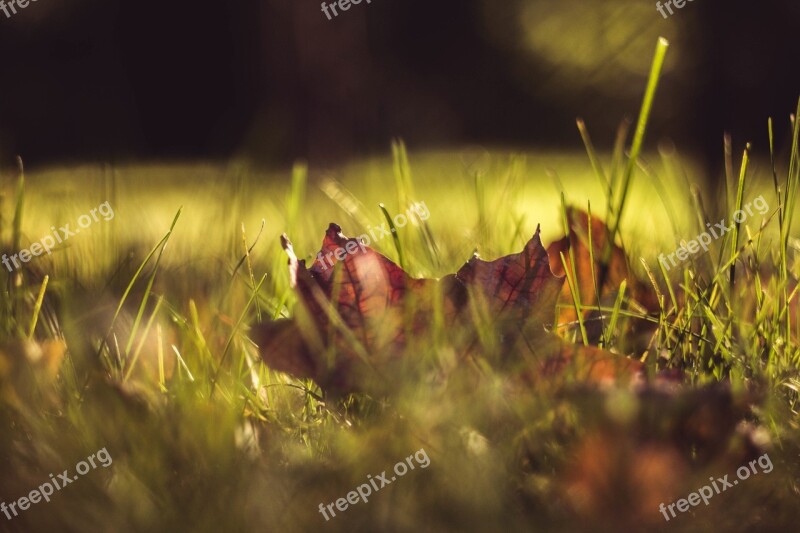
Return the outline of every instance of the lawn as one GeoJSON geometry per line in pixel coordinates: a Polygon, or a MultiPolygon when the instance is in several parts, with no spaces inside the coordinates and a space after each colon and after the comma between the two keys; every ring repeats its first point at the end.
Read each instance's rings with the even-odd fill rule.
{"type": "MultiPolygon", "coordinates": [[[[242,161],[39,169],[7,169],[2,176],[2,249],[11,256],[68,223],[82,231],[4,275],[0,361],[0,501],[18,506],[0,519],[0,531],[55,531],[736,531],[789,529],[797,521],[800,438],[797,411],[800,388],[797,307],[797,225],[792,214],[800,173],[796,125],[794,140],[775,139],[772,156],[767,131],[752,132],[758,148],[734,156],[726,190],[714,192],[693,162],[668,147],[637,153],[629,160],[622,149],[597,155],[577,134],[574,152],[540,153],[477,148],[451,152],[408,151],[399,141],[382,156],[323,169],[300,162],[292,169],[262,170],[242,161]],[[553,375],[526,375],[491,318],[476,310],[457,327],[435,320],[398,349],[403,362],[388,388],[330,392],[308,378],[270,369],[254,339],[259,324],[294,318],[303,298],[293,287],[280,235],[288,235],[299,258],[312,262],[332,221],[350,238],[386,223],[381,204],[392,217],[423,201],[429,213],[424,225],[412,223],[369,245],[417,278],[442,278],[459,270],[476,250],[487,261],[521,251],[540,224],[544,247],[574,230],[565,206],[592,212],[592,221],[619,227],[611,239],[625,253],[626,285],[595,286],[600,302],[566,300],[551,314],[575,318],[545,325],[563,346],[598,345],[615,359],[642,363],[641,381],[582,379],[580,356],[553,375]],[[657,258],[761,195],[769,207],[667,273],[657,258]],[[67,470],[74,481],[28,507],[21,499],[67,470]],[[114,215],[79,225],[80,217],[107,201],[114,215]],[[688,511],[669,516],[658,508],[689,497],[688,511]],[[689,496],[709,484],[714,496],[696,505],[689,496]],[[722,491],[717,478],[738,482],[722,491]]],[[[593,283],[568,265],[584,265],[575,244],[566,256],[568,284],[593,283]]],[[[542,345],[545,358],[561,349],[542,345]]],[[[324,356],[339,358],[335,342],[324,356]]]]}

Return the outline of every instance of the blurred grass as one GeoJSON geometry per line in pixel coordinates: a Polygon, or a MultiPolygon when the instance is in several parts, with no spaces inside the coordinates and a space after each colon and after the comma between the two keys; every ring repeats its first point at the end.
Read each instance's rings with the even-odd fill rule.
{"type": "MultiPolygon", "coordinates": [[[[56,169],[27,172],[21,246],[27,245],[107,200],[115,211],[114,220],[97,222],[49,256],[32,259],[24,271],[16,306],[3,320],[29,326],[44,274],[51,276],[34,338],[63,341],[69,349],[30,356],[40,348],[9,337],[0,348],[0,466],[0,501],[11,502],[102,446],[115,458],[111,468],[94,471],[10,522],[0,515],[0,530],[19,531],[392,531],[605,530],[626,507],[609,508],[588,523],[574,516],[563,496],[563,473],[575,465],[570,445],[619,411],[616,395],[588,406],[543,390],[514,391],[488,366],[477,384],[456,372],[445,384],[434,379],[402,384],[392,401],[359,395],[340,400],[326,399],[313,383],[270,371],[260,364],[246,329],[261,308],[266,316],[290,316],[294,300],[278,236],[288,230],[300,257],[316,254],[329,221],[338,222],[349,237],[384,223],[381,202],[391,214],[407,210],[406,201],[426,201],[435,254],[421,229],[410,224],[398,231],[411,274],[436,278],[457,270],[476,248],[487,259],[519,250],[540,223],[545,244],[563,235],[560,195],[579,208],[592,201],[592,217],[605,218],[605,189],[584,153],[518,154],[473,148],[458,152],[410,153],[407,167],[398,153],[327,169],[303,168],[261,173],[242,162],[56,169]],[[316,507],[330,503],[423,446],[432,462],[326,523],[316,507]],[[151,293],[145,287],[154,266],[148,263],[113,325],[114,311],[140,263],[168,231],[179,209],[182,213],[167,241],[151,293]],[[249,247],[255,242],[263,219],[267,222],[251,253],[252,271],[243,263],[242,223],[249,247]],[[104,348],[98,348],[109,329],[113,332],[104,348]],[[136,336],[135,316],[144,309],[136,336]],[[259,291],[253,285],[266,274],[259,291]]],[[[633,265],[641,254],[654,267],[656,254],[698,234],[687,176],[698,176],[693,166],[664,146],[660,153],[646,154],[630,188],[619,234],[633,265]]],[[[771,454],[776,470],[716,499],[698,517],[682,516],[668,530],[734,530],[769,511],[771,524],[784,526],[795,519],[797,456],[796,416],[781,397],[772,395],[762,414],[782,452],[771,454]]],[[[417,354],[454,367],[458,358],[442,343],[416,339],[417,354]]],[[[14,241],[7,215],[13,212],[15,174],[3,177],[3,243],[14,241]]],[[[691,491],[709,475],[728,472],[730,464],[714,463],[675,482],[691,491]]],[[[771,189],[771,175],[747,182],[746,200],[771,189]]],[[[387,237],[372,246],[397,261],[393,240],[387,237]]],[[[663,525],[655,507],[648,528],[663,525]]],[[[611,158],[598,156],[607,169],[611,158]]]]}
{"type": "MultiPolygon", "coordinates": [[[[311,183],[295,227],[290,229],[286,200],[290,187],[290,171],[261,173],[241,165],[199,165],[124,167],[112,170],[87,167],[28,173],[28,180],[24,236],[32,242],[49,233],[50,226],[70,222],[107,199],[117,214],[113,222],[95,223],[87,234],[68,242],[69,247],[58,254],[60,267],[71,266],[72,272],[90,278],[117,261],[121,249],[152,245],[162,237],[179,207],[184,208],[172,245],[174,251],[164,258],[165,264],[176,265],[213,258],[229,260],[227,255],[239,248],[241,222],[254,235],[264,218],[268,222],[255,253],[261,259],[280,253],[279,235],[288,230],[295,243],[302,244],[308,256],[317,251],[328,222],[338,221],[347,235],[360,234],[368,228],[321,192],[323,180],[333,179],[357,196],[365,221],[375,227],[385,222],[377,204],[384,203],[392,214],[408,208],[399,203],[392,179],[392,160],[387,157],[354,162],[337,169],[311,170],[311,183]],[[90,255],[93,261],[81,262],[78,258],[90,255]]],[[[545,243],[560,235],[560,190],[563,186],[568,204],[585,207],[588,200],[603,198],[604,192],[583,152],[556,154],[481,153],[473,163],[471,150],[452,153],[414,153],[413,170],[417,201],[425,201],[432,214],[430,222],[449,262],[444,272],[450,272],[478,246],[483,254],[504,253],[525,243],[540,222],[545,243]],[[486,242],[476,242],[478,217],[474,185],[476,172],[487,182],[486,242]]],[[[638,242],[646,249],[672,242],[670,214],[659,199],[658,189],[643,179],[631,186],[631,212],[622,227],[623,239],[638,242]]],[[[669,200],[681,210],[674,215],[680,221],[690,213],[680,181],[669,186],[669,200]]],[[[393,243],[381,241],[374,247],[393,258],[393,243]]],[[[599,201],[593,209],[599,217],[605,217],[604,202],[599,201]]],[[[12,190],[5,188],[6,208],[13,197],[12,190]]],[[[690,165],[683,171],[697,175],[690,165]]],[[[13,176],[6,176],[6,184],[13,181],[13,176]]]]}

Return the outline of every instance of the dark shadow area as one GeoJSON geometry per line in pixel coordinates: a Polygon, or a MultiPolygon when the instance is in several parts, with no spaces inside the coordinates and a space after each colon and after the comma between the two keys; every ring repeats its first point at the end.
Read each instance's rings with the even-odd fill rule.
{"type": "Polygon", "coordinates": [[[153,5],[114,0],[85,0],[68,5],[35,2],[8,19],[0,12],[0,45],[4,49],[2,97],[0,101],[0,153],[5,161],[17,154],[37,164],[103,159],[115,161],[160,158],[220,158],[243,153],[262,164],[287,164],[300,157],[326,163],[386,150],[392,137],[403,137],[413,149],[472,144],[551,148],[579,148],[574,118],[585,118],[599,147],[609,147],[621,117],[636,114],[656,36],[663,35],[673,43],[653,117],[650,141],[671,137],[681,151],[701,157],[714,171],[721,156],[722,131],[731,131],[738,146],[749,139],[765,145],[767,116],[775,117],[779,139],[783,139],[800,91],[800,42],[794,36],[800,10],[792,1],[773,2],[767,8],[738,0],[720,4],[701,0],[687,5],[666,20],[650,4],[623,0],[599,3],[513,0],[499,7],[486,0],[377,0],[353,6],[329,21],[316,2],[279,0],[222,2],[180,0],[153,5]]]}

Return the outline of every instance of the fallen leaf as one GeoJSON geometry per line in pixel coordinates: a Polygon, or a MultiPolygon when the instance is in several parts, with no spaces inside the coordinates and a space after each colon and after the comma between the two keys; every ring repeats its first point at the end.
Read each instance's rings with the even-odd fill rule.
{"type": "MultiPolygon", "coordinates": [[[[607,313],[598,313],[598,294],[600,306],[608,308],[613,307],[620,286],[624,280],[627,284],[626,295],[628,300],[633,300],[647,312],[659,311],[658,301],[655,291],[649,283],[638,279],[629,269],[624,250],[614,243],[611,247],[607,264],[603,260],[609,230],[603,221],[593,216],[591,222],[591,255],[589,244],[589,217],[586,212],[569,206],[566,211],[570,234],[550,244],[547,250],[552,271],[563,276],[565,272],[560,256],[562,252],[571,275],[572,266],[570,249],[575,262],[574,269],[581,304],[584,309],[583,316],[589,342],[596,343],[600,341],[607,313]]],[[[569,284],[564,283],[559,298],[561,309],[559,315],[559,324],[575,323],[577,319],[569,284]]],[[[630,325],[646,335],[654,329],[653,323],[643,321],[630,321],[630,325]]],[[[632,338],[634,332],[626,331],[626,338],[632,338]]]]}
{"type": "Polygon", "coordinates": [[[482,260],[476,255],[457,272],[456,277],[465,287],[479,290],[487,297],[491,312],[508,320],[512,320],[520,323],[534,321],[543,324],[552,324],[553,312],[558,296],[565,279],[554,274],[548,259],[548,253],[541,244],[538,226],[536,232],[528,242],[522,252],[506,256],[490,262],[482,260]]]}
{"type": "Polygon", "coordinates": [[[313,379],[324,389],[342,393],[360,390],[373,374],[386,382],[391,381],[395,363],[406,363],[402,356],[410,338],[425,335],[436,316],[437,303],[446,326],[467,332],[463,357],[475,347],[474,318],[469,311],[471,305],[481,307],[493,330],[502,341],[501,349],[512,357],[532,343],[539,346],[535,364],[525,366],[532,372],[547,374],[566,365],[587,363],[590,370],[585,379],[608,380],[618,373],[639,374],[639,365],[620,356],[591,347],[571,346],[545,329],[552,325],[556,303],[565,278],[554,275],[537,230],[521,252],[490,261],[474,256],[456,273],[438,280],[413,278],[394,262],[355,239],[345,237],[338,225],[332,223],[327,229],[320,252],[309,267],[295,255],[291,241],[284,234],[281,243],[289,258],[290,283],[300,297],[294,319],[256,325],[252,335],[270,368],[313,379]]]}

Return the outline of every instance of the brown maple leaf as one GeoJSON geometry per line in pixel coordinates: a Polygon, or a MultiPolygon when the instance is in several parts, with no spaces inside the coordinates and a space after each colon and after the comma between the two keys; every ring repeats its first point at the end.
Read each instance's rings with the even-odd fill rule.
{"type": "MultiPolygon", "coordinates": [[[[608,260],[604,262],[609,230],[603,221],[593,216],[591,223],[591,241],[592,255],[589,247],[589,217],[586,212],[569,206],[566,211],[570,234],[550,244],[547,249],[551,268],[555,274],[564,275],[564,267],[559,254],[563,253],[567,269],[572,270],[572,264],[569,253],[571,249],[575,263],[574,267],[580,302],[585,310],[583,314],[590,344],[598,342],[602,335],[603,324],[602,313],[597,311],[598,301],[602,307],[610,308],[614,305],[619,289],[624,280],[627,284],[626,296],[646,312],[657,312],[659,308],[656,293],[651,285],[638,279],[629,268],[624,250],[614,243],[609,250],[608,260]]],[[[564,283],[559,300],[561,307],[559,314],[559,324],[574,323],[577,319],[569,284],[564,283]]],[[[637,324],[630,324],[645,332],[652,331],[653,327],[648,321],[637,324]]]]}
{"type": "Polygon", "coordinates": [[[456,278],[468,288],[477,289],[487,298],[491,312],[506,320],[513,320],[519,323],[534,321],[541,324],[552,323],[554,307],[565,278],[556,276],[551,269],[547,252],[544,248],[539,237],[540,230],[538,226],[536,232],[526,245],[522,252],[505,256],[490,262],[482,260],[476,255],[457,272],[456,278]]]}
{"type": "MultiPolygon", "coordinates": [[[[475,348],[474,324],[468,310],[470,303],[483,305],[495,329],[503,340],[503,350],[513,354],[527,342],[538,343],[547,336],[544,358],[555,356],[560,362],[596,358],[597,353],[575,347],[562,349],[560,338],[545,332],[545,325],[552,323],[556,301],[565,278],[555,276],[550,269],[547,252],[540,241],[539,228],[521,252],[490,261],[474,256],[457,273],[438,280],[412,278],[397,264],[355,239],[345,237],[338,225],[332,223],[326,232],[320,252],[310,266],[298,259],[288,238],[282,236],[282,244],[288,255],[291,285],[297,290],[299,301],[294,320],[262,324],[255,328],[254,337],[266,362],[274,369],[288,372],[298,377],[311,377],[325,389],[342,392],[358,390],[375,374],[387,382],[398,364],[406,363],[401,357],[411,335],[423,337],[433,320],[437,297],[447,326],[467,333],[462,338],[465,354],[475,348]]],[[[619,356],[604,351],[601,358],[619,356]]]]}
{"type": "Polygon", "coordinates": [[[259,325],[255,334],[263,357],[272,368],[289,372],[299,377],[310,377],[326,388],[345,391],[355,389],[369,372],[383,372],[383,378],[388,379],[384,368],[402,354],[408,334],[421,331],[429,323],[433,310],[433,300],[441,286],[445,294],[445,314],[451,316],[456,312],[456,306],[463,297],[452,276],[440,280],[416,279],[411,277],[392,261],[355,239],[345,237],[338,225],[332,223],[327,229],[320,252],[308,269],[304,260],[298,260],[287,236],[282,236],[282,246],[289,256],[290,285],[297,290],[299,298],[296,321],[259,325]]]}

